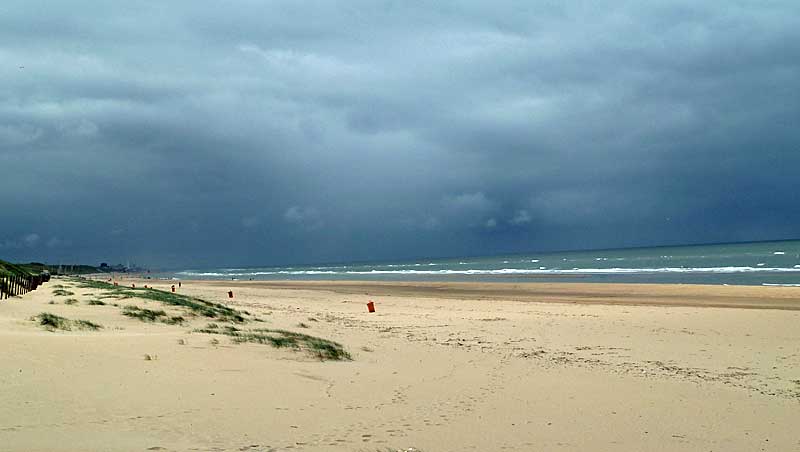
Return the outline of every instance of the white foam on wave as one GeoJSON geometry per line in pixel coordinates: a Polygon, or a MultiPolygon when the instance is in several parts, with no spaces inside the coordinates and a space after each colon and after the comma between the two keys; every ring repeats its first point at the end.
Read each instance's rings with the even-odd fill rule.
{"type": "Polygon", "coordinates": [[[752,267],[746,266],[708,267],[674,267],[652,268],[589,268],[549,269],[542,267],[535,269],[525,269],[509,268],[497,269],[419,270],[405,269],[393,270],[381,270],[377,269],[360,271],[354,270],[341,271],[323,270],[297,270],[261,271],[241,273],[198,272],[184,271],[179,274],[190,276],[219,277],[259,276],[276,275],[416,275],[560,275],[564,274],[575,275],[652,274],[661,274],[668,273],[672,274],[701,273],[723,274],[744,273],[775,273],[798,272],[800,264],[791,268],[777,267],[752,267]]]}
{"type": "Polygon", "coordinates": [[[421,271],[411,270],[392,271],[388,270],[350,271],[345,274],[371,275],[385,274],[434,275],[509,275],[540,274],[544,275],[575,274],[599,275],[606,274],[642,274],[665,273],[740,273],[763,272],[797,272],[795,268],[757,267],[667,267],[665,268],[581,268],[563,269],[517,269],[513,268],[495,269],[444,270],[421,271]]]}
{"type": "Polygon", "coordinates": [[[777,251],[773,252],[773,255],[785,255],[785,252],[783,251],[777,251]]]}
{"type": "Polygon", "coordinates": [[[800,287],[800,284],[789,284],[769,283],[762,283],[762,286],[766,286],[785,287],[800,287]]]}

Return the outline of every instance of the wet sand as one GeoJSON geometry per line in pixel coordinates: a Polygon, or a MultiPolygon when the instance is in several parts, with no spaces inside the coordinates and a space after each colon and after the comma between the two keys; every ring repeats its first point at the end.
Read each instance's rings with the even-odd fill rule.
{"type": "MultiPolygon", "coordinates": [[[[235,281],[236,285],[269,289],[321,290],[342,294],[366,294],[380,296],[418,297],[452,299],[508,300],[524,302],[659,306],[709,307],[760,309],[800,310],[800,287],[735,286],[657,284],[550,283],[420,282],[311,281],[235,281]]],[[[231,283],[226,281],[203,281],[201,284],[228,287],[231,283]]]]}

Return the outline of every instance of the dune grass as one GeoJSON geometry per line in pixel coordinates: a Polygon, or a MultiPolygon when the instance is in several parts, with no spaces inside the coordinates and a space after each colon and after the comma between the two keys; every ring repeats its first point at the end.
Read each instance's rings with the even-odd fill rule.
{"type": "Polygon", "coordinates": [[[74,295],[74,292],[73,292],[60,288],[53,290],[53,295],[56,296],[69,296],[74,295]]]}
{"type": "Polygon", "coordinates": [[[106,303],[99,299],[90,299],[87,303],[90,305],[106,305],[106,303]]]}
{"type": "Polygon", "coordinates": [[[181,307],[187,309],[193,314],[216,319],[224,322],[243,323],[245,319],[242,313],[223,304],[210,302],[199,298],[148,288],[126,288],[112,285],[107,282],[83,279],[76,282],[82,287],[102,289],[111,293],[107,295],[119,298],[138,298],[156,301],[172,306],[181,307]]]}
{"type": "Polygon", "coordinates": [[[411,448],[406,448],[396,449],[392,448],[382,449],[378,449],[374,452],[422,452],[421,450],[413,447],[409,447],[411,448]]]}
{"type": "Polygon", "coordinates": [[[79,319],[78,320],[74,320],[73,323],[78,329],[87,330],[97,330],[103,328],[101,325],[88,321],[79,319]]]}
{"type": "Polygon", "coordinates": [[[220,334],[228,336],[236,343],[249,343],[266,344],[278,348],[291,348],[304,351],[322,360],[351,360],[351,356],[341,344],[326,339],[279,329],[260,328],[245,330],[229,325],[221,328],[206,328],[193,330],[196,332],[208,334],[220,334]]]}
{"type": "Polygon", "coordinates": [[[132,305],[128,305],[123,308],[123,315],[134,318],[136,318],[144,322],[156,322],[156,321],[170,325],[179,325],[187,321],[181,316],[168,316],[166,312],[162,310],[152,310],[132,305]]]}
{"type": "Polygon", "coordinates": [[[73,328],[81,330],[90,330],[94,331],[104,328],[100,325],[86,320],[71,320],[51,313],[43,312],[31,319],[32,320],[38,322],[40,326],[49,331],[53,331],[60,330],[69,331],[73,328]]]}
{"type": "Polygon", "coordinates": [[[69,298],[64,301],[64,304],[69,305],[73,305],[78,303],[78,300],[74,298],[69,298]]]}

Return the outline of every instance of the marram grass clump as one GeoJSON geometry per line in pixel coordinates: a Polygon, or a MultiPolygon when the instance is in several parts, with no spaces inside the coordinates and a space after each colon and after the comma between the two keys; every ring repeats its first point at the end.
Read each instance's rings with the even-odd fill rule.
{"type": "Polygon", "coordinates": [[[184,318],[180,316],[168,316],[166,312],[162,310],[152,310],[132,305],[128,305],[123,308],[123,315],[134,318],[136,318],[144,322],[156,322],[156,321],[170,325],[181,324],[185,322],[184,318]]]}
{"type": "Polygon", "coordinates": [[[38,322],[38,324],[48,331],[54,331],[58,330],[71,331],[73,328],[81,330],[90,330],[94,331],[104,328],[100,325],[86,320],[71,320],[54,314],[43,312],[38,315],[33,317],[31,320],[38,322]]]}
{"type": "Polygon", "coordinates": [[[210,334],[220,334],[228,336],[236,343],[251,343],[266,344],[278,348],[287,347],[303,351],[322,360],[351,360],[351,356],[341,344],[326,339],[279,329],[260,328],[244,330],[231,326],[226,326],[222,328],[206,328],[194,330],[196,332],[210,334]]]}

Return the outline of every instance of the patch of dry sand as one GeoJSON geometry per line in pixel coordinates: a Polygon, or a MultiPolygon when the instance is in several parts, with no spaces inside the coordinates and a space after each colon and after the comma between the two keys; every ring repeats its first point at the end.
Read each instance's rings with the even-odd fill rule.
{"type": "MultiPolygon", "coordinates": [[[[15,451],[245,450],[370,451],[416,447],[425,452],[458,451],[575,451],[596,450],[713,451],[800,450],[800,435],[794,427],[800,411],[800,298],[795,288],[572,284],[521,284],[184,282],[181,292],[249,311],[266,321],[252,326],[287,329],[341,342],[353,354],[353,362],[320,362],[304,354],[255,344],[232,344],[228,339],[190,332],[209,321],[198,318],[183,326],[147,323],[120,315],[124,303],[165,310],[155,301],[105,299],[120,306],[91,306],[86,303],[101,292],[57,280],[30,294],[0,304],[0,449],[15,451]],[[46,332],[27,319],[43,311],[104,325],[101,331],[46,332]],[[79,303],[68,306],[52,294],[54,284],[67,285],[79,303]],[[367,314],[365,302],[375,300],[377,313],[367,314]]],[[[166,291],[171,283],[147,281],[166,291]]],[[[144,280],[125,280],[122,284],[144,285],[144,280]]]]}

